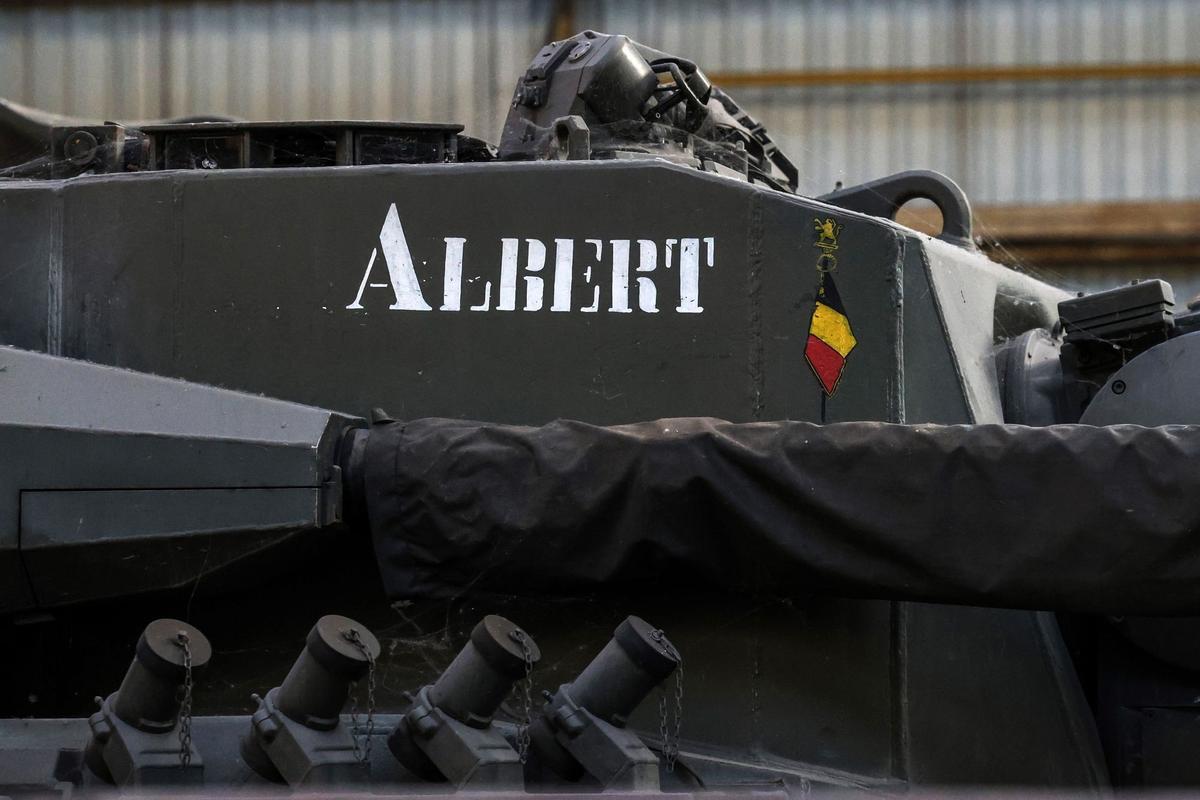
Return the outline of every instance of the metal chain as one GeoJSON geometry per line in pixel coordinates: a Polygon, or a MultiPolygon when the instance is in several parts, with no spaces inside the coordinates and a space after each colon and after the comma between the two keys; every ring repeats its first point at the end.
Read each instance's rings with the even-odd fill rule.
{"type": "Polygon", "coordinates": [[[367,687],[367,712],[365,742],[361,744],[358,729],[357,699],[355,693],[357,681],[350,684],[348,690],[350,705],[350,719],[352,739],[355,757],[361,763],[367,764],[370,759],[375,722],[374,718],[376,702],[375,696],[376,682],[376,660],[357,629],[351,628],[341,634],[361,652],[368,664],[367,687]]]}
{"type": "Polygon", "coordinates": [[[660,697],[659,708],[659,723],[663,754],[668,772],[673,772],[679,753],[679,745],[683,711],[683,688],[684,670],[682,657],[666,639],[662,630],[653,630],[650,637],[677,658],[677,666],[675,670],[674,703],[673,715],[669,712],[667,691],[663,691],[660,697]],[[673,730],[669,730],[671,716],[673,716],[673,730]]]}
{"type": "Polygon", "coordinates": [[[532,708],[532,672],[534,663],[532,649],[528,637],[523,630],[518,628],[510,632],[509,636],[520,645],[525,668],[525,677],[519,684],[523,691],[523,723],[518,727],[517,744],[517,750],[521,764],[527,763],[531,739],[530,731],[532,708]]]}
{"type": "Polygon", "coordinates": [[[681,658],[675,674],[675,688],[674,692],[675,704],[675,716],[671,750],[668,759],[668,772],[673,772],[680,748],[680,737],[683,713],[684,667],[681,658]]]}
{"type": "Polygon", "coordinates": [[[360,747],[359,739],[357,731],[358,727],[358,705],[356,695],[357,681],[353,681],[348,684],[349,715],[350,721],[350,729],[354,755],[356,760],[361,763],[365,761],[365,756],[360,747]]]}
{"type": "Polygon", "coordinates": [[[180,743],[179,761],[184,768],[189,767],[192,757],[192,732],[193,672],[192,654],[189,643],[189,637],[186,631],[181,630],[176,633],[175,644],[183,649],[184,681],[182,687],[182,697],[179,714],[179,731],[178,736],[180,743]]]}

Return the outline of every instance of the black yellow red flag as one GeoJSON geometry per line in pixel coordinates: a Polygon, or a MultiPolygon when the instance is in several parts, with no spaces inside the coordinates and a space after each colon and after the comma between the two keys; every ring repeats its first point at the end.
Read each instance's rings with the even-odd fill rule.
{"type": "Polygon", "coordinates": [[[848,356],[857,343],[831,273],[825,273],[818,288],[814,311],[810,323],[809,333],[804,352],[807,361],[814,372],[827,396],[832,396],[838,385],[848,356]]]}

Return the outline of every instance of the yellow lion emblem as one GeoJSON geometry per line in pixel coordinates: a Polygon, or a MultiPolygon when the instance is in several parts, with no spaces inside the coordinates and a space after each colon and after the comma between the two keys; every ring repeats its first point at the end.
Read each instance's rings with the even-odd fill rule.
{"type": "Polygon", "coordinates": [[[831,218],[824,219],[814,218],[815,229],[819,234],[819,240],[815,246],[822,248],[833,249],[837,247],[837,239],[842,227],[831,218]]]}

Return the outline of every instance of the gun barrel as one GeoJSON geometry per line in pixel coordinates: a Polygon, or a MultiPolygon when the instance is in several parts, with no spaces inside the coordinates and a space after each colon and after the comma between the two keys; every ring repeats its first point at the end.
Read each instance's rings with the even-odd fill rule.
{"type": "Polygon", "coordinates": [[[397,598],[446,594],[466,586],[515,593],[584,593],[627,583],[696,585],[790,596],[818,593],[989,606],[1137,614],[1200,613],[1200,427],[938,425],[766,423],[739,424],[688,417],[605,428],[565,420],[536,428],[436,419],[375,425],[350,472],[359,477],[387,590],[397,598]]]}
{"type": "Polygon", "coordinates": [[[182,586],[236,562],[279,551],[279,545],[335,525],[341,520],[341,481],[335,458],[345,429],[358,422],[337,413],[263,397],[6,347],[0,347],[0,482],[0,614],[182,586]]]}

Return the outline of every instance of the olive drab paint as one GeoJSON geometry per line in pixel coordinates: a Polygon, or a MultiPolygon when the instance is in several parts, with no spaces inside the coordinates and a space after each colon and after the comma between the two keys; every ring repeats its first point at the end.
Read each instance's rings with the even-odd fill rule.
{"type": "MultiPolygon", "coordinates": [[[[463,259],[468,242],[465,237],[443,236],[442,299],[437,311],[541,311],[548,301],[550,312],[658,313],[658,284],[665,281],[678,281],[679,302],[673,311],[685,314],[701,314],[700,289],[702,268],[715,268],[716,236],[648,239],[554,238],[551,243],[537,238],[501,237],[499,241],[499,264],[493,279],[483,280],[481,289],[473,287],[471,298],[464,298],[463,259]],[[585,305],[573,305],[573,292],[577,282],[589,289],[585,305]],[[552,271],[546,270],[550,248],[554,248],[552,271]],[[605,303],[603,287],[609,287],[605,303]]],[[[434,311],[421,287],[421,281],[397,207],[393,202],[387,211],[376,245],[371,251],[357,291],[347,310],[362,310],[366,291],[390,289],[393,295],[390,311],[434,311]],[[387,280],[382,280],[378,264],[382,257],[387,280]]]]}

